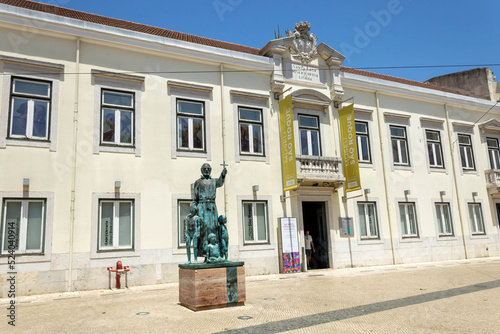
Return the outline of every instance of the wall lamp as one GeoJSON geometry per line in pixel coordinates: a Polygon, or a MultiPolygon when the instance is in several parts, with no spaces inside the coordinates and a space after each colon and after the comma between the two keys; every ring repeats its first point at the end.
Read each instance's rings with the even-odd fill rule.
{"type": "Polygon", "coordinates": [[[121,187],[121,181],[115,181],[115,189],[120,189],[121,187]]]}
{"type": "Polygon", "coordinates": [[[477,197],[478,196],[478,192],[472,192],[472,195],[473,197],[477,197]]]}
{"type": "Polygon", "coordinates": [[[28,178],[23,178],[23,186],[25,187],[29,187],[30,183],[30,179],[28,178]]]}
{"type": "Polygon", "coordinates": [[[440,191],[440,193],[439,193],[441,197],[445,196],[446,195],[446,191],[440,191]]]}
{"type": "Polygon", "coordinates": [[[364,188],[364,194],[366,195],[370,194],[371,191],[370,188],[366,188],[365,190],[364,188]]]}
{"type": "Polygon", "coordinates": [[[404,195],[407,196],[411,194],[411,191],[409,190],[404,190],[404,195]]]}
{"type": "Polygon", "coordinates": [[[255,192],[259,191],[259,185],[253,185],[252,187],[252,191],[255,192]]]}

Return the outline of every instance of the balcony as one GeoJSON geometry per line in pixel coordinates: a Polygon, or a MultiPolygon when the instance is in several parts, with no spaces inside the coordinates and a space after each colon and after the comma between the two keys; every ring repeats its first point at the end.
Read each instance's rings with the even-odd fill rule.
{"type": "Polygon", "coordinates": [[[500,193],[500,170],[498,169],[491,169],[489,170],[485,170],[485,174],[487,187],[488,191],[489,194],[500,193]]]}
{"type": "Polygon", "coordinates": [[[338,188],[345,179],[341,171],[341,159],[337,157],[314,156],[296,155],[297,167],[297,178],[300,185],[318,185],[338,188]]]}

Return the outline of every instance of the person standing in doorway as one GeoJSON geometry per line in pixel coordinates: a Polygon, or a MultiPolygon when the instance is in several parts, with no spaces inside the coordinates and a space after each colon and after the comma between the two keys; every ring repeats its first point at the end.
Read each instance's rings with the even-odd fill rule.
{"type": "Polygon", "coordinates": [[[305,247],[307,262],[307,268],[309,271],[310,267],[310,262],[312,254],[315,250],[312,236],[309,234],[310,232],[311,231],[307,230],[305,232],[305,247]]]}

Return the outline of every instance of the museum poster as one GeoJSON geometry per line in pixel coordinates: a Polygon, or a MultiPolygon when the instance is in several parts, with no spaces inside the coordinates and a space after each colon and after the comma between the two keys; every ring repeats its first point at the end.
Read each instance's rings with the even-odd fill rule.
{"type": "Polygon", "coordinates": [[[351,104],[339,110],[340,133],[341,137],[342,155],[343,169],[345,180],[346,178],[345,185],[346,192],[348,192],[361,189],[359,168],[358,161],[357,145],[356,136],[354,114],[353,104],[351,104]]]}
{"type": "Polygon", "coordinates": [[[297,182],[296,161],[295,156],[294,135],[293,118],[292,97],[290,95],[279,102],[280,120],[280,132],[281,140],[282,162],[283,184],[284,191],[295,189],[297,188],[297,182]]]}
{"type": "Polygon", "coordinates": [[[285,273],[300,272],[300,260],[298,239],[297,222],[296,218],[282,218],[280,219],[282,247],[283,267],[283,272],[285,273]]]}

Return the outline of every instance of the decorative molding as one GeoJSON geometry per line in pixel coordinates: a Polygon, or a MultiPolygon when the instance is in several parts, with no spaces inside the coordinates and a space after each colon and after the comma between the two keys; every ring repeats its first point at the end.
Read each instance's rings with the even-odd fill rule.
{"type": "Polygon", "coordinates": [[[28,59],[26,58],[20,58],[2,55],[0,55],[0,61],[2,61],[8,63],[12,63],[40,67],[47,68],[60,71],[64,70],[64,66],[63,64],[59,64],[40,61],[28,59]]]}
{"type": "Polygon", "coordinates": [[[169,80],[167,83],[168,86],[177,88],[195,90],[204,91],[202,92],[210,93],[213,91],[213,87],[208,86],[204,86],[193,84],[181,82],[173,81],[169,80]]]}
{"type": "Polygon", "coordinates": [[[500,134],[500,121],[499,121],[495,119],[491,119],[479,125],[478,126],[481,131],[481,134],[484,134],[488,132],[491,133],[498,134],[496,135],[500,134]]]}
{"type": "Polygon", "coordinates": [[[394,118],[408,120],[410,119],[411,115],[399,114],[388,112],[384,112],[384,117],[389,118],[394,118]]]}
{"type": "Polygon", "coordinates": [[[104,71],[100,70],[92,69],[91,74],[95,76],[99,76],[114,79],[125,80],[141,82],[144,82],[145,78],[146,77],[133,75],[119,73],[104,71]]]}
{"type": "Polygon", "coordinates": [[[256,99],[269,100],[270,96],[268,95],[259,94],[255,93],[246,92],[234,90],[230,90],[230,94],[233,95],[246,98],[252,99],[256,99]]]}
{"type": "Polygon", "coordinates": [[[453,127],[458,128],[473,129],[474,125],[474,124],[463,123],[459,122],[452,122],[453,127]]]}
{"type": "Polygon", "coordinates": [[[420,121],[421,123],[425,122],[430,123],[443,124],[444,122],[444,120],[440,119],[430,118],[424,117],[420,117],[420,121]]]}

